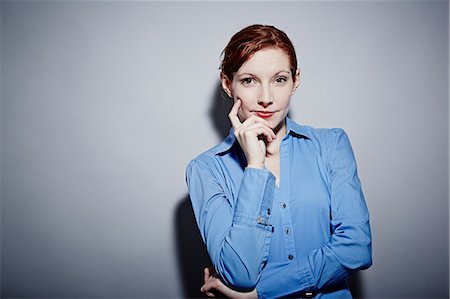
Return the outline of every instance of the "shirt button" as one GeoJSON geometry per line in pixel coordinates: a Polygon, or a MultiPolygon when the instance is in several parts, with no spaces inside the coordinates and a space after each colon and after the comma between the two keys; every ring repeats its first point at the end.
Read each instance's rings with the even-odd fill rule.
{"type": "Polygon", "coordinates": [[[271,210],[269,209],[267,209],[267,215],[270,215],[271,214],[271,210]]]}
{"type": "Polygon", "coordinates": [[[285,230],[285,234],[288,235],[289,235],[291,231],[290,228],[286,228],[285,230]]]}
{"type": "Polygon", "coordinates": [[[286,208],[286,204],[284,201],[281,205],[282,210],[283,209],[286,208]]]}
{"type": "Polygon", "coordinates": [[[291,254],[289,254],[288,257],[289,260],[293,260],[294,256],[291,254]]]}

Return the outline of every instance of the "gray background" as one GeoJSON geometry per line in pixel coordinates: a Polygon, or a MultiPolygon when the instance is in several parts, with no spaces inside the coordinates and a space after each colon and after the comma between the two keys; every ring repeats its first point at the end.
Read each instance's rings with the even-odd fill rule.
{"type": "Polygon", "coordinates": [[[449,114],[448,95],[449,1],[353,2],[78,2],[2,1],[1,6],[1,151],[1,297],[144,297],[148,298],[189,296],[201,286],[196,281],[203,275],[195,269],[205,261],[203,247],[193,244],[199,240],[189,210],[183,170],[190,159],[220,141],[228,126],[225,117],[229,105],[220,99],[218,84],[219,55],[232,34],[244,26],[254,23],[274,24],[288,33],[296,46],[302,72],[301,85],[292,102],[291,117],[301,123],[321,127],[343,127],[350,136],[358,163],[360,176],[370,211],[373,236],[373,266],[354,278],[354,291],[358,296],[370,298],[448,297],[448,166],[449,114]]]}

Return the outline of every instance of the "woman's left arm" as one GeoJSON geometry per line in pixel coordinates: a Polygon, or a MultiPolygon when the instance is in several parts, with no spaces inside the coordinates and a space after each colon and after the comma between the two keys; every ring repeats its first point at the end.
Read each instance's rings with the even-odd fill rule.
{"type": "Polygon", "coordinates": [[[357,173],[355,158],[347,134],[341,129],[331,129],[325,141],[328,172],[330,176],[331,214],[330,224],[332,233],[329,240],[322,246],[312,251],[306,256],[298,258],[296,262],[268,263],[257,286],[259,297],[266,298],[280,297],[305,292],[318,292],[342,281],[355,271],[368,268],[372,264],[371,245],[371,234],[369,220],[369,215],[357,173]],[[277,280],[272,277],[283,277],[277,280]]]}

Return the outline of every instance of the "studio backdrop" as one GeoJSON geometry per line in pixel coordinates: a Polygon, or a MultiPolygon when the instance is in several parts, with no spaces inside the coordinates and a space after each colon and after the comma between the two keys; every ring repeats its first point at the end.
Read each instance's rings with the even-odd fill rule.
{"type": "Polygon", "coordinates": [[[184,175],[185,167],[191,159],[220,141],[230,128],[226,117],[230,104],[220,93],[218,71],[221,52],[232,35],[245,26],[255,23],[272,24],[288,33],[296,47],[301,71],[301,82],[292,102],[290,116],[299,123],[316,127],[341,127],[348,133],[355,153],[360,177],[371,217],[373,240],[373,266],[351,279],[354,296],[366,298],[448,298],[448,213],[448,139],[449,1],[323,1],[255,2],[37,1],[1,1],[1,298],[177,298],[197,296],[202,280],[202,267],[209,262],[198,236],[188,198],[184,175]]]}

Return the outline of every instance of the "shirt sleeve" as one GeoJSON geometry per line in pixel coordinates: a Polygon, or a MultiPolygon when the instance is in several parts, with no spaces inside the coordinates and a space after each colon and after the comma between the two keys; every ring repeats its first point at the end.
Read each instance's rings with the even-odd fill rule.
{"type": "Polygon", "coordinates": [[[218,174],[213,162],[196,159],[190,162],[186,171],[186,177],[191,201],[201,235],[207,247],[208,252],[217,272],[228,285],[238,290],[249,290],[254,289],[267,260],[272,230],[270,223],[270,215],[275,187],[275,176],[266,169],[245,168],[240,187],[236,196],[227,188],[225,180],[218,174]]]}
{"type": "Polygon", "coordinates": [[[273,298],[286,296],[298,293],[311,292],[320,292],[342,281],[356,270],[368,268],[372,264],[371,251],[371,234],[369,220],[369,215],[357,173],[355,158],[347,134],[341,129],[331,129],[326,139],[326,160],[330,180],[329,184],[331,200],[331,213],[330,226],[332,232],[329,240],[321,247],[312,251],[306,256],[298,258],[295,263],[268,263],[262,274],[260,282],[256,287],[260,298],[273,298]],[[279,279],[269,279],[272,277],[283,277],[279,279]]]}

